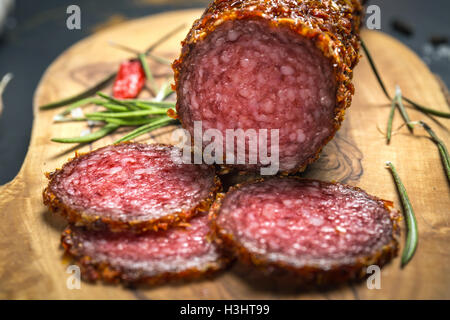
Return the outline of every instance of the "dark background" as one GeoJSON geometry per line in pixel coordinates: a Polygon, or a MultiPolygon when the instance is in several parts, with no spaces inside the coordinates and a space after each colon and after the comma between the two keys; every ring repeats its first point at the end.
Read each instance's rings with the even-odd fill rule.
{"type": "MultiPolygon", "coordinates": [[[[12,180],[19,171],[28,148],[33,116],[32,109],[32,97],[40,78],[47,67],[60,53],[79,40],[88,36],[101,25],[108,22],[141,17],[166,11],[206,6],[209,0],[100,0],[96,1],[92,0],[18,0],[8,22],[8,26],[0,41],[0,78],[7,72],[12,72],[14,76],[3,94],[4,109],[0,117],[0,185],[12,180]],[[66,7],[74,3],[81,7],[81,30],[67,30],[66,25],[66,7]]],[[[444,43],[450,35],[450,0],[372,0],[368,4],[377,4],[381,9],[382,30],[400,40],[423,58],[433,72],[440,76],[446,85],[450,86],[450,72],[449,43],[444,43]]]]}

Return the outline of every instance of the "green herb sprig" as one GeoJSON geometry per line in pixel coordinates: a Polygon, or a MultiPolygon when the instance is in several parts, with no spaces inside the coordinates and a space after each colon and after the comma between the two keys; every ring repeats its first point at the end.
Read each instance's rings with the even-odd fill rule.
{"type": "MultiPolygon", "coordinates": [[[[134,99],[126,100],[116,99],[102,92],[97,92],[98,97],[94,97],[78,101],[56,116],[54,122],[83,121],[96,121],[100,123],[105,123],[103,127],[92,133],[84,136],[65,138],[53,138],[52,141],[62,143],[86,143],[95,141],[113,132],[121,126],[141,126],[119,139],[121,142],[128,141],[157,128],[171,124],[175,124],[177,121],[167,115],[167,111],[175,107],[175,103],[166,101],[150,101],[134,99]],[[82,117],[65,117],[69,114],[77,107],[86,105],[88,103],[94,103],[105,108],[105,110],[96,112],[87,113],[82,117]]],[[[161,90],[165,87],[164,85],[161,90]]]]}
{"type": "Polygon", "coordinates": [[[427,124],[423,121],[418,121],[417,123],[425,129],[429,135],[432,141],[437,145],[441,158],[447,178],[450,183],[450,158],[448,150],[445,144],[436,134],[428,124],[427,124]]]}
{"type": "MultiPolygon", "coordinates": [[[[69,97],[53,102],[40,106],[39,109],[44,110],[52,109],[74,103],[82,99],[89,97],[93,95],[97,92],[102,89],[112,81],[116,76],[118,72],[113,72],[101,80],[85,90],[79,93],[69,97]]],[[[168,40],[172,36],[186,26],[183,24],[166,33],[148,48],[145,50],[144,55],[148,55],[164,42],[168,40]]]]}
{"type": "Polygon", "coordinates": [[[404,267],[413,257],[417,247],[418,243],[418,232],[417,221],[414,212],[413,208],[410,201],[406,190],[393,164],[389,161],[385,163],[387,167],[390,171],[394,179],[402,204],[404,211],[404,215],[406,223],[407,229],[406,239],[405,246],[403,250],[401,261],[401,266],[404,267]]]}
{"type": "MultiPolygon", "coordinates": [[[[361,38],[361,46],[368,60],[372,70],[377,79],[378,82],[388,100],[392,101],[392,99],[388,92],[384,83],[382,80],[380,75],[376,67],[373,59],[366,45],[361,38]]],[[[426,114],[437,116],[437,117],[450,118],[450,113],[437,110],[426,107],[419,104],[406,97],[403,96],[402,99],[410,104],[415,108],[420,111],[426,114]]]]}
{"type": "Polygon", "coordinates": [[[147,81],[149,81],[151,86],[150,90],[154,98],[153,100],[131,99],[117,99],[98,90],[106,86],[116,75],[116,73],[110,75],[105,79],[77,95],[39,107],[42,109],[50,109],[65,105],[70,105],[65,109],[54,117],[54,122],[86,121],[90,124],[100,124],[102,127],[96,131],[83,136],[64,138],[53,138],[52,141],[62,143],[87,143],[95,141],[102,138],[123,126],[132,127],[138,127],[115,142],[119,142],[128,141],[155,129],[171,124],[177,123],[177,121],[167,115],[167,112],[175,107],[175,102],[163,101],[167,98],[174,92],[169,81],[165,82],[159,89],[147,62],[147,57],[164,64],[169,64],[162,58],[160,58],[150,53],[157,47],[186,25],[183,24],[162,37],[147,49],[144,53],[140,53],[134,50],[121,45],[116,44],[114,45],[134,53],[141,63],[145,73],[147,81]],[[105,108],[102,110],[83,114],[82,116],[74,113],[78,109],[93,104],[105,108]],[[94,93],[98,96],[91,97],[94,93]]]}

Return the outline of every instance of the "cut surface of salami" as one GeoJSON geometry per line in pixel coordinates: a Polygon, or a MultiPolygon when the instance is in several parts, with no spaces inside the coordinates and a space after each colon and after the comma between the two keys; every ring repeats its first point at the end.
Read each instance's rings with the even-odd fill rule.
{"type": "Polygon", "coordinates": [[[220,185],[213,168],[205,165],[177,164],[172,159],[181,156],[181,150],[175,147],[155,144],[124,143],[105,147],[86,154],[80,155],[68,162],[60,169],[49,175],[50,182],[44,192],[44,203],[54,212],[60,212],[72,223],[97,228],[107,227],[113,231],[128,230],[137,231],[156,230],[188,219],[201,211],[207,211],[220,185]]]}
{"type": "MultiPolygon", "coordinates": [[[[278,144],[279,171],[284,172],[293,172],[301,170],[317,158],[321,149],[334,135],[341,123],[346,108],[350,106],[353,89],[351,81],[352,71],[358,60],[358,37],[361,9],[359,1],[266,1],[262,0],[242,1],[213,1],[200,19],[196,21],[184,42],[180,58],[174,64],[177,98],[177,112],[184,128],[193,136],[196,122],[201,122],[202,130],[215,129],[221,131],[225,164],[242,170],[253,171],[265,165],[260,156],[260,143],[265,143],[268,154],[274,151],[272,145],[278,144]],[[236,136],[228,136],[226,131],[239,129],[250,135],[254,130],[260,141],[256,142],[247,136],[245,142],[245,164],[239,163],[234,159],[239,159],[236,136]],[[272,140],[272,130],[278,130],[278,139],[272,140]],[[260,135],[261,129],[267,130],[267,136],[260,135]],[[259,159],[253,161],[255,154],[259,159]]],[[[204,141],[204,149],[211,141],[204,141]]]]}
{"type": "Polygon", "coordinates": [[[358,277],[365,274],[365,268],[371,264],[383,265],[396,255],[398,244],[396,239],[399,228],[397,223],[398,213],[389,207],[390,203],[369,195],[360,189],[339,184],[293,178],[273,178],[263,181],[239,185],[230,189],[227,194],[213,205],[214,227],[218,242],[243,260],[256,265],[283,268],[314,279],[314,275],[319,273],[322,277],[328,273],[333,277],[338,273],[341,280],[358,277]]]}

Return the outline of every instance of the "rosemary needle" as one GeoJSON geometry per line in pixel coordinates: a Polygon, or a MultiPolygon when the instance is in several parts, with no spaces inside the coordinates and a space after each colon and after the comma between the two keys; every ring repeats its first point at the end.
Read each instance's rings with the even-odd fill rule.
{"type": "Polygon", "coordinates": [[[118,112],[125,112],[129,110],[128,108],[120,105],[118,105],[111,103],[101,103],[103,104],[99,104],[108,110],[118,112]]]}
{"type": "Polygon", "coordinates": [[[407,125],[409,131],[412,132],[414,126],[411,121],[409,117],[408,113],[407,113],[402,101],[402,93],[400,88],[397,84],[395,89],[396,95],[395,93],[396,99],[396,103],[402,116],[404,120],[407,125]]]}
{"type": "Polygon", "coordinates": [[[163,42],[165,41],[186,27],[186,25],[187,24],[183,23],[173,29],[163,36],[146,50],[145,53],[147,55],[150,53],[158,46],[163,42]]]}
{"type": "Polygon", "coordinates": [[[165,99],[173,93],[174,91],[172,90],[171,83],[170,81],[166,81],[161,87],[154,100],[154,101],[159,102],[163,101],[165,99]]]}
{"type": "Polygon", "coordinates": [[[58,115],[54,117],[53,122],[56,123],[74,122],[83,121],[93,120],[94,119],[90,119],[83,117],[68,117],[58,116],[58,115]]]}
{"type": "Polygon", "coordinates": [[[395,112],[397,100],[397,96],[396,96],[392,99],[391,106],[391,107],[388,120],[387,131],[387,144],[389,144],[391,139],[392,129],[392,124],[395,112]]]}
{"type": "Polygon", "coordinates": [[[140,108],[141,109],[149,110],[150,109],[155,109],[155,108],[159,109],[163,109],[166,110],[175,107],[175,103],[173,102],[163,102],[151,101],[147,103],[137,102],[136,101],[136,106],[140,108]]]}
{"type": "Polygon", "coordinates": [[[114,72],[89,88],[86,90],[80,93],[61,100],[40,106],[39,109],[44,110],[46,110],[51,109],[70,104],[76,102],[81,99],[86,98],[93,95],[99,90],[103,88],[111,81],[115,78],[116,74],[115,72],[114,72]]]}
{"type": "Polygon", "coordinates": [[[97,92],[97,95],[113,103],[118,104],[122,106],[126,107],[131,110],[136,110],[136,107],[132,104],[125,100],[120,100],[106,94],[101,92],[97,92]]]}
{"type": "Polygon", "coordinates": [[[13,77],[12,73],[8,73],[4,75],[0,81],[0,116],[3,110],[3,93],[6,87],[13,77]]]}
{"type": "MultiPolygon", "coordinates": [[[[119,49],[136,55],[140,54],[141,53],[137,50],[119,43],[117,43],[113,41],[108,41],[108,44],[114,47],[119,49]]],[[[169,60],[162,57],[157,56],[150,53],[147,53],[146,55],[153,60],[161,64],[170,66],[172,63],[173,62],[169,60]]]]}
{"type": "Polygon", "coordinates": [[[56,116],[65,116],[70,114],[72,110],[90,104],[97,104],[101,103],[102,100],[98,98],[94,97],[89,97],[80,100],[72,104],[62,112],[56,116]]]}
{"type": "Polygon", "coordinates": [[[107,122],[108,123],[113,123],[118,124],[122,126],[137,126],[147,124],[155,120],[150,118],[132,119],[124,119],[112,118],[108,118],[103,120],[107,122]]]}
{"type": "Polygon", "coordinates": [[[447,177],[447,178],[450,183],[450,159],[448,150],[445,144],[444,143],[426,123],[422,121],[417,122],[424,128],[438,147],[447,177]]]}
{"type": "Polygon", "coordinates": [[[137,128],[121,138],[115,141],[114,144],[116,144],[122,142],[129,141],[137,137],[150,131],[168,124],[173,121],[173,119],[167,116],[165,116],[158,119],[156,119],[150,123],[147,124],[137,128]]]}
{"type": "Polygon", "coordinates": [[[94,132],[84,136],[68,138],[53,138],[50,140],[54,142],[65,143],[86,143],[95,141],[105,136],[114,131],[118,128],[120,127],[120,125],[111,123],[109,123],[105,125],[105,126],[98,130],[94,132]]]}
{"type": "Polygon", "coordinates": [[[141,110],[125,112],[93,112],[85,115],[88,119],[89,117],[104,118],[130,118],[146,116],[151,115],[164,115],[168,112],[166,110],[162,109],[157,110],[153,109],[153,110],[149,109],[151,110],[141,110]]]}
{"type": "Polygon", "coordinates": [[[415,107],[415,108],[424,113],[431,114],[440,117],[446,118],[450,118],[450,113],[448,113],[432,109],[425,107],[413,101],[406,97],[403,97],[403,99],[415,107]]]}
{"type": "Polygon", "coordinates": [[[401,266],[404,267],[412,258],[414,254],[417,247],[418,241],[418,231],[417,222],[412,205],[411,204],[405,188],[393,164],[389,160],[386,164],[392,174],[403,206],[407,229],[406,239],[405,246],[403,250],[401,261],[401,266]]]}
{"type": "Polygon", "coordinates": [[[146,55],[150,58],[159,63],[164,65],[168,65],[171,66],[173,62],[165,58],[154,55],[150,53],[146,55]]]}
{"type": "Polygon", "coordinates": [[[142,53],[138,55],[138,57],[140,61],[145,74],[146,78],[150,83],[150,84],[152,91],[153,96],[156,96],[156,94],[159,90],[152,73],[151,72],[148,63],[146,59],[146,55],[142,53]]]}
{"type": "MultiPolygon", "coordinates": [[[[386,88],[376,67],[372,57],[364,41],[360,39],[361,46],[368,60],[372,70],[377,79],[377,80],[383,91],[388,100],[392,100],[392,99],[386,89],[386,88]]],[[[421,105],[417,103],[406,97],[401,97],[406,101],[418,110],[422,112],[427,114],[431,114],[436,116],[446,118],[450,118],[450,113],[444,112],[437,110],[428,108],[421,105]]]]}
{"type": "Polygon", "coordinates": [[[386,97],[390,100],[392,100],[392,99],[387,91],[387,90],[379,74],[371,55],[368,50],[368,49],[365,44],[365,43],[361,38],[360,40],[361,46],[363,49],[364,53],[365,53],[371,67],[371,68],[375,75],[378,81],[378,82],[382,89],[386,97]]]}

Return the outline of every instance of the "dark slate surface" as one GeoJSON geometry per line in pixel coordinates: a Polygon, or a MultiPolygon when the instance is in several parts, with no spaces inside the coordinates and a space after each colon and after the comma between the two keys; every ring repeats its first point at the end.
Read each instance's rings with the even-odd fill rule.
{"type": "MultiPolygon", "coordinates": [[[[148,4],[152,1],[139,0],[127,1],[98,0],[100,1],[86,0],[79,1],[71,0],[18,0],[16,6],[8,23],[9,27],[0,41],[0,76],[11,71],[14,75],[4,94],[4,110],[0,118],[0,185],[12,180],[19,170],[27,151],[32,126],[32,98],[39,80],[46,68],[60,53],[79,40],[91,34],[94,26],[105,21],[113,15],[119,14],[129,18],[135,18],[171,10],[205,6],[206,0],[191,1],[173,1],[174,5],[148,4]],[[70,31],[66,28],[66,7],[72,4],[80,5],[82,13],[82,29],[70,31]]],[[[381,9],[381,22],[382,30],[396,37],[425,59],[432,71],[440,75],[446,84],[450,86],[450,63],[448,55],[448,44],[435,47],[429,44],[430,37],[450,37],[450,23],[447,15],[450,10],[450,1],[446,0],[390,0],[372,0],[369,4],[377,4],[381,9]],[[413,34],[409,36],[394,28],[393,21],[412,29],[413,34]]]]}

